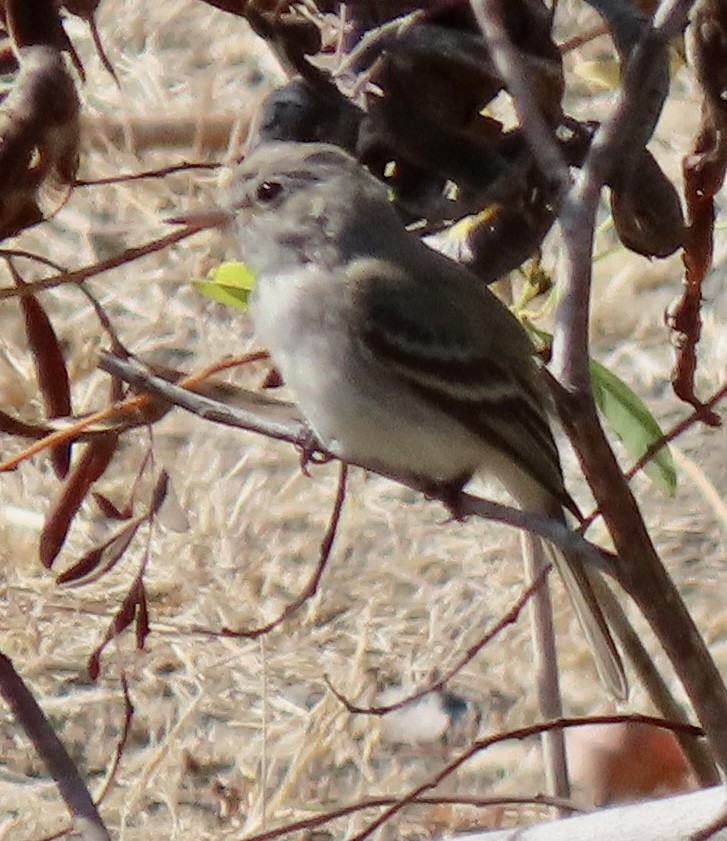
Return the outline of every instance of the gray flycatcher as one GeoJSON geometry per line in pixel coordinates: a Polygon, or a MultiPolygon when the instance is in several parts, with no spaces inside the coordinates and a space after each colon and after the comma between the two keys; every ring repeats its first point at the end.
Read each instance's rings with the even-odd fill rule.
{"type": "MultiPolygon", "coordinates": [[[[340,148],[324,144],[272,143],[259,146],[236,171],[229,188],[229,204],[221,209],[232,224],[240,258],[257,276],[251,309],[256,329],[319,442],[337,457],[424,482],[462,487],[478,470],[498,478],[520,507],[564,522],[564,509],[575,507],[564,486],[559,457],[546,412],[547,403],[530,340],[519,322],[489,289],[464,267],[431,249],[403,227],[383,185],[340,148]]],[[[628,692],[623,666],[579,554],[555,552],[556,562],[593,652],[602,681],[617,698],[628,692]]]]}

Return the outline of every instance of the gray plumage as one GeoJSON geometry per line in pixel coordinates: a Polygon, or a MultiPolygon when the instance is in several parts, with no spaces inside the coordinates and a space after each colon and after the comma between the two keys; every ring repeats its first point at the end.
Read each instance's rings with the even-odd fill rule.
{"type": "MultiPolygon", "coordinates": [[[[530,339],[509,310],[467,269],[431,249],[402,227],[382,185],[345,152],[323,144],[280,144],[263,145],[244,160],[230,187],[230,205],[240,257],[257,275],[252,311],[257,331],[320,442],[339,457],[430,482],[463,482],[479,470],[498,478],[521,507],[563,520],[563,508],[573,507],[566,491],[530,339]]],[[[623,697],[627,691],[623,668],[580,558],[557,555],[557,562],[587,636],[593,646],[600,675],[613,694],[623,697]]]]}

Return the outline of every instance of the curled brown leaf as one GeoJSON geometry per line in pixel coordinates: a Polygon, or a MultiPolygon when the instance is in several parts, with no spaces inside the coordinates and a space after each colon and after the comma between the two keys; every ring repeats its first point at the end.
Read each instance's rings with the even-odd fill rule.
{"type": "Polygon", "coordinates": [[[127,520],[131,518],[132,512],[128,504],[121,509],[116,506],[107,496],[98,492],[93,492],[92,495],[98,506],[102,514],[109,519],[114,520],[127,520]]]}
{"type": "Polygon", "coordinates": [[[664,174],[648,150],[642,150],[637,163],[629,168],[626,179],[612,179],[611,209],[615,227],[620,240],[629,249],[644,256],[662,258],[669,256],[684,244],[685,234],[685,222],[678,194],[672,183],[664,174]]]}
{"type": "Polygon", "coordinates": [[[86,552],[76,563],[58,575],[56,579],[56,584],[69,584],[86,585],[96,581],[116,566],[126,551],[145,518],[139,518],[119,530],[110,538],[86,552]]]}
{"type": "Polygon", "coordinates": [[[66,478],[52,504],[40,537],[39,552],[40,560],[46,568],[50,568],[62,547],[73,519],[79,509],[91,486],[105,471],[116,449],[118,438],[114,433],[103,436],[88,444],[81,457],[66,478]]]}
{"type": "MultiPolygon", "coordinates": [[[[673,389],[679,398],[699,409],[703,407],[696,394],[694,381],[697,365],[697,345],[700,339],[702,286],[712,263],[715,208],[714,197],[723,184],[727,167],[727,101],[723,98],[727,86],[727,7],[719,0],[696,0],[688,35],[689,55],[704,93],[701,123],[692,153],[684,157],[683,168],[688,218],[684,256],[685,275],[682,295],[668,308],[667,319],[676,353],[672,374],[673,389]]],[[[703,420],[710,425],[720,425],[719,415],[705,408],[703,420]]]]}
{"type": "MultiPolygon", "coordinates": [[[[50,419],[68,416],[72,411],[70,383],[61,347],[51,321],[37,297],[30,295],[20,296],[20,305],[24,320],[28,345],[33,357],[38,385],[43,401],[46,417],[50,419]]],[[[51,447],[51,458],[56,475],[62,479],[67,475],[70,466],[71,454],[71,442],[51,447]]],[[[10,266],[16,286],[23,287],[27,285],[10,262],[10,266]]]]}
{"type": "Polygon", "coordinates": [[[130,588],[122,604],[112,620],[100,645],[93,651],[88,660],[87,667],[90,677],[95,680],[100,672],[100,658],[103,651],[110,641],[129,626],[137,618],[137,647],[141,649],[149,632],[148,611],[145,590],[142,579],[137,577],[130,588]]]}

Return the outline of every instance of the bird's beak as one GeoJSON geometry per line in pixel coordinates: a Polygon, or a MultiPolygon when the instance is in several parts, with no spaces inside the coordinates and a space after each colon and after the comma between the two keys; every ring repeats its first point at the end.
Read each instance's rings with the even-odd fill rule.
{"type": "Polygon", "coordinates": [[[199,229],[217,227],[222,228],[230,224],[235,215],[231,210],[219,207],[210,207],[206,208],[201,208],[167,218],[164,221],[170,224],[178,224],[199,229]]]}

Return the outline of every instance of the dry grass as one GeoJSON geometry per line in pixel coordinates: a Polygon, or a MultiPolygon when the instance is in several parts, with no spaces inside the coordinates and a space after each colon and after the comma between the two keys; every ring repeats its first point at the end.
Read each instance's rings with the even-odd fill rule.
{"type": "MultiPolygon", "coordinates": [[[[159,836],[177,839],[239,838],[273,824],[369,796],[400,794],[435,771],[456,748],[438,745],[403,750],[382,741],[377,719],[350,716],[324,687],[324,673],[349,697],[370,703],[378,687],[393,682],[415,687],[452,663],[516,600],[522,589],[516,536],[506,530],[477,523],[443,524],[443,511],[382,480],[353,475],[336,545],[319,594],[279,630],[257,642],[198,634],[194,628],[247,627],[272,619],[299,592],[314,567],[334,496],[335,467],[320,467],[304,478],[291,448],[213,426],[175,412],[148,434],[130,436],[100,487],[119,501],[151,442],[156,466],[166,465],[191,526],[181,535],[156,526],[149,540],[139,539],[117,572],[88,589],[59,589],[37,560],[38,531],[57,483],[41,457],[2,477],[0,548],[1,646],[28,682],[95,792],[100,790],[124,722],[119,673],[127,674],[136,711],[130,742],[102,812],[114,834],[129,841],[159,836]],[[136,652],[128,631],[107,650],[98,682],[85,678],[86,658],[100,640],[145,550],[150,554],[148,582],[153,633],[144,652],[136,652]]],[[[87,65],[89,81],[84,93],[90,122],[174,114],[201,124],[210,114],[248,112],[275,74],[275,63],[236,20],[190,0],[150,4],[134,0],[107,0],[100,8],[99,27],[123,85],[117,90],[94,59],[84,27],[74,23],[68,28],[87,65]]],[[[130,348],[195,367],[254,345],[246,319],[202,299],[187,282],[222,255],[221,243],[211,234],[101,277],[91,284],[130,348]]],[[[661,322],[662,308],[679,290],[679,261],[652,264],[618,249],[600,262],[594,329],[600,358],[623,375],[667,423],[686,413],[668,393],[669,352],[661,322]]],[[[75,268],[166,231],[161,218],[212,193],[213,176],[188,174],[150,182],[77,190],[51,222],[22,236],[19,243],[75,268]]],[[[676,500],[664,499],[640,478],[636,484],[652,533],[720,662],[727,670],[723,515],[685,473],[676,500]]],[[[483,713],[482,731],[526,724],[536,719],[527,623],[524,618],[461,672],[450,689],[472,701],[483,713]]],[[[0,718],[0,839],[37,839],[66,825],[67,814],[33,749],[5,711],[0,718]]],[[[106,400],[104,379],[94,373],[94,351],[104,339],[89,304],[73,289],[58,289],[43,299],[64,341],[73,374],[75,411],[86,411],[106,400]]],[[[536,793],[542,784],[531,744],[483,754],[448,782],[445,791],[536,793]]],[[[11,300],[0,307],[0,404],[25,416],[40,414],[40,407],[16,306],[11,300]]],[[[567,713],[609,709],[558,586],[557,615],[567,713]]],[[[723,237],[706,312],[701,388],[706,393],[727,374],[724,322],[727,308],[723,237]]],[[[146,150],[138,156],[121,143],[93,141],[84,158],[82,176],[99,177],[195,158],[199,150],[146,150]]],[[[671,173],[688,143],[695,113],[693,85],[682,71],[655,148],[671,173]]],[[[694,428],[678,445],[721,493],[727,483],[727,435],[694,428]]],[[[465,826],[471,811],[411,810],[381,838],[420,837],[440,825],[465,826]]],[[[58,567],[68,565],[106,526],[90,505],[76,523],[58,567]]],[[[338,839],[362,824],[361,815],[335,823],[331,834],[338,839]]],[[[627,709],[649,709],[638,687],[627,709]]],[[[599,240],[599,251],[612,244],[608,231],[599,240]]],[[[482,825],[495,818],[485,811],[476,818],[482,825]]],[[[568,24],[578,26],[586,16],[581,10],[568,24]]]]}

